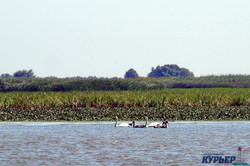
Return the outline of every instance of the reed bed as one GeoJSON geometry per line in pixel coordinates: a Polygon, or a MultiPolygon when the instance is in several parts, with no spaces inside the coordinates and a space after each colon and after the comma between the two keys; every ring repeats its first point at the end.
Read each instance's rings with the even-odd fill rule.
{"type": "Polygon", "coordinates": [[[136,91],[111,91],[59,92],[20,92],[0,93],[0,120],[4,121],[5,120],[15,121],[24,120],[32,120],[36,121],[43,120],[49,121],[62,120],[112,120],[113,116],[117,116],[123,120],[136,120],[143,119],[143,116],[147,116],[152,120],[168,119],[171,120],[250,120],[249,110],[250,106],[250,89],[218,89],[174,89],[158,90],[136,91]]]}

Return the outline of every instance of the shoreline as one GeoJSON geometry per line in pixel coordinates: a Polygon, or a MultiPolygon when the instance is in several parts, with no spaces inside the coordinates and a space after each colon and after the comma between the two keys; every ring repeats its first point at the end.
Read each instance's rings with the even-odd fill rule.
{"type": "MultiPolygon", "coordinates": [[[[10,124],[11,125],[19,125],[32,124],[49,125],[99,125],[97,124],[106,125],[110,125],[115,123],[115,121],[0,121],[0,125],[10,124]]],[[[250,121],[169,121],[170,124],[204,124],[209,123],[207,124],[214,123],[245,123],[243,124],[249,123],[250,125],[250,121]]],[[[128,123],[132,121],[130,121],[118,121],[122,123],[128,123]]],[[[148,121],[148,123],[157,122],[162,122],[160,121],[148,121]]],[[[141,123],[146,122],[144,121],[135,121],[141,123]]]]}

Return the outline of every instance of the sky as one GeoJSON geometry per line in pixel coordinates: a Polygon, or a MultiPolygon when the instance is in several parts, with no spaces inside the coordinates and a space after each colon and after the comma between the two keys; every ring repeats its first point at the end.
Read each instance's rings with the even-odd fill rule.
{"type": "Polygon", "coordinates": [[[147,76],[152,67],[161,66],[167,64],[176,64],[193,72],[195,76],[231,74],[250,74],[250,0],[244,0],[0,0],[0,74],[7,73],[12,74],[19,70],[27,70],[32,69],[35,75],[39,77],[55,76],[60,78],[77,76],[84,77],[92,76],[103,77],[123,77],[126,71],[132,68],[141,76],[147,76]]]}

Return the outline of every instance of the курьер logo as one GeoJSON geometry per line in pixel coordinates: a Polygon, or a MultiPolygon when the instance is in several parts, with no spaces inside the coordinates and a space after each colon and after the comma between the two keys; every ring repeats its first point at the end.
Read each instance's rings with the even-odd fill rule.
{"type": "Polygon", "coordinates": [[[227,156],[223,154],[206,153],[203,154],[202,163],[234,163],[232,162],[236,161],[236,156],[227,156]]]}
{"type": "Polygon", "coordinates": [[[247,163],[242,160],[241,151],[242,151],[242,147],[238,147],[239,154],[238,156],[234,155],[226,155],[218,153],[204,153],[202,157],[202,163],[207,164],[205,163],[212,164],[224,164],[241,165],[248,165],[250,166],[250,164],[247,163]]]}

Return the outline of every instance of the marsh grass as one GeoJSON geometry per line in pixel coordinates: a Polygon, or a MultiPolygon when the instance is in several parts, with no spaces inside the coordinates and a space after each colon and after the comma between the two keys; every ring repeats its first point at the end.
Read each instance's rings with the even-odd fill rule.
{"type": "Polygon", "coordinates": [[[0,93],[0,118],[2,121],[7,120],[19,121],[20,120],[45,120],[49,121],[60,120],[65,120],[69,121],[76,120],[112,120],[112,117],[117,116],[123,120],[133,120],[143,119],[144,116],[148,116],[152,120],[168,119],[175,120],[250,120],[249,114],[250,102],[250,89],[226,89],[214,88],[212,89],[174,89],[158,90],[136,91],[86,91],[82,92],[78,91],[68,92],[20,92],[0,93]]]}

